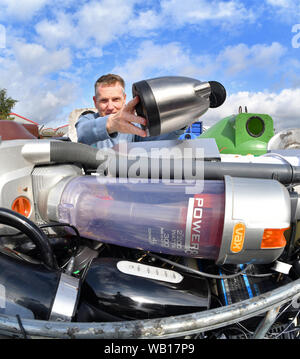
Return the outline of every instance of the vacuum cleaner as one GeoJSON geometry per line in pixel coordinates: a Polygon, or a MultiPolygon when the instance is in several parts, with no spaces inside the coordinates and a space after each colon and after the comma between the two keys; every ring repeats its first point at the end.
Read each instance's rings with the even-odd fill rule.
{"type": "MultiPolygon", "coordinates": [[[[258,158],[254,160],[241,156],[235,159],[221,155],[212,139],[202,139],[190,141],[168,141],[128,144],[127,152],[121,151],[123,146],[101,151],[86,145],[55,140],[19,140],[2,141],[0,145],[0,161],[4,164],[0,169],[0,282],[5,294],[0,314],[17,316],[18,319],[57,322],[75,323],[81,328],[82,323],[117,322],[184,315],[201,312],[228,304],[228,298],[234,298],[232,287],[228,281],[246,278],[260,293],[277,288],[299,277],[298,243],[295,235],[299,218],[299,197],[295,186],[300,183],[300,166],[291,156],[258,158]],[[164,170],[164,155],[158,157],[159,167],[155,178],[151,178],[151,161],[157,153],[150,150],[164,147],[181,151],[182,157],[172,158],[167,179],[164,170]],[[147,171],[138,170],[133,154],[142,148],[146,151],[138,163],[145,162],[147,171]],[[251,278],[265,276],[269,285],[252,283],[251,278]],[[191,168],[200,165],[203,170],[195,177],[191,168]],[[188,194],[186,181],[199,190],[188,194]],[[290,267],[284,275],[279,263],[290,267]],[[180,162],[180,178],[175,176],[180,162]],[[202,152],[192,151],[202,147],[202,152]]],[[[141,112],[147,119],[149,134],[158,134],[171,130],[171,122],[174,117],[174,129],[181,128],[208,109],[222,104],[226,96],[222,84],[175,77],[155,79],[136,84],[132,87],[142,100],[141,112]],[[192,115],[182,117],[189,107],[192,115]],[[199,107],[196,115],[196,101],[199,107]]],[[[248,296],[249,290],[240,288],[248,296]]],[[[254,322],[261,321],[258,314],[254,322]]]]}

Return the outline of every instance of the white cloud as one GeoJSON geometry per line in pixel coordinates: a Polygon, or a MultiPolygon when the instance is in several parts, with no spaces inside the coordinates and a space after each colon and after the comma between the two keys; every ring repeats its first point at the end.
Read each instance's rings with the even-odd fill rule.
{"type": "Polygon", "coordinates": [[[294,0],[266,0],[267,4],[272,5],[277,7],[288,8],[296,4],[294,0]]]}
{"type": "MultiPolygon", "coordinates": [[[[66,124],[68,121],[68,117],[64,115],[65,109],[73,102],[76,95],[76,89],[73,83],[63,82],[60,86],[49,81],[44,83],[45,87],[41,87],[39,83],[30,84],[30,88],[29,93],[25,96],[19,92],[19,98],[16,91],[16,98],[20,99],[20,101],[16,106],[14,110],[19,113],[41,124],[54,120],[58,124],[66,124]]],[[[28,85],[28,81],[22,85],[28,85]]]]}
{"type": "Polygon", "coordinates": [[[15,20],[26,20],[30,19],[50,1],[48,0],[22,0],[24,1],[16,0],[0,0],[0,9],[1,7],[0,19],[9,19],[11,16],[15,20]]]}
{"type": "Polygon", "coordinates": [[[290,22],[296,21],[299,22],[300,9],[300,5],[299,0],[266,0],[266,3],[271,6],[270,7],[271,11],[272,11],[276,14],[279,21],[290,22]]]}
{"type": "Polygon", "coordinates": [[[271,45],[263,44],[257,44],[249,47],[248,45],[242,43],[234,46],[228,46],[219,54],[217,58],[217,62],[226,66],[225,71],[230,75],[234,75],[243,71],[250,72],[259,68],[263,69],[267,71],[272,71],[279,63],[282,57],[286,52],[286,48],[274,41],[271,45]]]}
{"type": "Polygon", "coordinates": [[[177,43],[169,43],[165,45],[154,44],[152,41],[148,40],[142,43],[132,58],[125,62],[124,65],[115,67],[112,72],[118,73],[125,78],[128,83],[132,83],[138,80],[152,76],[155,74],[155,77],[167,74],[191,76],[193,74],[201,75],[201,70],[193,64],[189,56],[189,52],[177,43]]]}
{"type": "Polygon", "coordinates": [[[63,45],[83,49],[92,46],[102,47],[114,41],[126,41],[127,36],[146,38],[155,35],[165,29],[182,27],[188,24],[197,25],[210,21],[221,27],[253,21],[256,16],[252,10],[246,7],[238,0],[223,1],[193,0],[162,0],[159,7],[155,9],[149,7],[146,2],[143,7],[136,5],[141,5],[142,0],[107,0],[97,1],[94,0],[78,4],[78,6],[68,13],[61,9],[55,12],[55,20],[44,19],[36,24],[35,28],[42,41],[51,47],[63,45]]]}
{"type": "Polygon", "coordinates": [[[75,14],[78,24],[77,30],[82,39],[81,41],[78,37],[78,43],[92,39],[99,45],[102,46],[110,42],[119,38],[119,36],[124,35],[127,30],[127,23],[132,17],[134,1],[106,0],[100,1],[102,2],[93,1],[86,4],[75,14]]]}
{"type": "Polygon", "coordinates": [[[272,92],[240,92],[230,95],[222,106],[216,109],[210,109],[202,118],[204,125],[210,125],[214,124],[221,119],[232,114],[238,114],[239,106],[247,107],[249,113],[269,114],[273,119],[276,131],[286,128],[300,128],[300,122],[299,118],[300,110],[300,88],[296,89],[284,89],[278,93],[272,92]]]}
{"type": "MultiPolygon", "coordinates": [[[[77,89],[74,83],[60,79],[61,80],[53,81],[46,79],[44,76],[34,75],[29,76],[23,72],[19,65],[14,61],[6,61],[5,66],[0,68],[1,87],[7,88],[11,97],[19,101],[16,105],[13,111],[30,119],[39,123],[45,123],[51,120],[60,118],[63,114],[66,107],[73,103],[76,97],[77,89]]],[[[67,121],[67,117],[60,123],[65,124],[67,121]]]]}
{"type": "Polygon", "coordinates": [[[135,16],[137,17],[131,17],[128,23],[127,30],[132,36],[141,37],[147,37],[152,35],[151,29],[152,30],[157,30],[165,25],[164,23],[164,19],[162,15],[152,10],[144,10],[146,11],[142,11],[135,16]]]}
{"type": "Polygon", "coordinates": [[[76,44],[78,36],[77,30],[75,26],[72,22],[71,16],[66,14],[62,12],[58,12],[57,16],[55,21],[51,20],[44,19],[35,26],[35,30],[40,37],[40,41],[48,47],[53,48],[63,44],[76,44]]]}
{"type": "MultiPolygon", "coordinates": [[[[27,43],[23,40],[10,38],[12,43],[10,49],[6,49],[3,57],[0,57],[0,71],[1,87],[6,88],[10,96],[18,101],[14,109],[15,112],[37,122],[42,123],[61,117],[67,107],[75,101],[78,89],[76,82],[65,78],[63,71],[68,70],[72,63],[70,53],[68,49],[64,49],[55,51],[49,51],[39,44],[27,43]],[[55,79],[50,79],[55,73],[55,79]]],[[[67,118],[63,120],[63,124],[67,122],[67,118]]]]}
{"type": "Polygon", "coordinates": [[[140,0],[130,0],[126,1],[120,0],[109,0],[95,1],[93,0],[80,5],[72,12],[65,13],[63,10],[57,12],[54,20],[44,19],[35,25],[35,29],[41,41],[51,47],[55,47],[63,45],[71,46],[80,49],[84,49],[92,47],[102,47],[114,41],[118,41],[121,36],[132,34],[142,34],[143,29],[144,31],[159,25],[157,21],[153,21],[155,15],[151,10],[147,11],[142,11],[136,14],[134,10],[134,4],[140,0]]]}
{"type": "MultiPolygon", "coordinates": [[[[200,55],[193,53],[189,48],[185,48],[182,44],[174,42],[165,44],[157,44],[150,40],[142,42],[129,59],[122,65],[116,66],[112,71],[121,74],[129,82],[134,82],[143,78],[154,77],[168,75],[177,75],[194,77],[203,80],[229,79],[232,83],[234,77],[254,73],[258,70],[272,74],[278,70],[278,66],[281,62],[286,50],[281,44],[275,42],[269,45],[265,44],[258,44],[251,46],[244,44],[240,44],[233,46],[228,46],[218,54],[214,55],[204,53],[200,55]]],[[[289,69],[296,68],[297,61],[293,64],[290,60],[289,65],[289,69]]]]}
{"type": "Polygon", "coordinates": [[[19,41],[14,44],[14,51],[17,62],[25,75],[31,75],[29,74],[39,75],[44,75],[66,69],[70,67],[72,62],[70,53],[69,49],[65,49],[54,51],[49,51],[45,49],[42,45],[30,43],[23,43],[19,41]]]}
{"type": "Polygon", "coordinates": [[[219,20],[231,23],[243,21],[248,21],[253,20],[255,16],[252,10],[247,8],[239,1],[234,0],[228,1],[220,1],[212,0],[214,1],[202,0],[161,0],[162,14],[171,16],[178,25],[191,24],[200,24],[198,22],[219,20]]]}

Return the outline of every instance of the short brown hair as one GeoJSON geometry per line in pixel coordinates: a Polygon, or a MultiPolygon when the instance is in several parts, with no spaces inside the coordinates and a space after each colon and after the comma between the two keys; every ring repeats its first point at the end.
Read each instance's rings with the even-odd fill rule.
{"type": "Polygon", "coordinates": [[[115,74],[106,74],[97,79],[97,80],[95,83],[95,95],[97,95],[97,88],[99,84],[110,85],[112,85],[118,82],[123,87],[124,93],[125,91],[125,83],[124,79],[120,76],[115,74]]]}

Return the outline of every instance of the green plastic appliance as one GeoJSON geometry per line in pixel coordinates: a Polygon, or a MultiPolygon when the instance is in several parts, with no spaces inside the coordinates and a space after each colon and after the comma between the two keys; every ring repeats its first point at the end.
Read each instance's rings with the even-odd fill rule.
{"type": "Polygon", "coordinates": [[[244,113],[240,113],[237,115],[232,115],[221,120],[196,138],[213,138],[215,139],[220,152],[226,154],[236,154],[245,155],[250,154],[259,156],[266,153],[269,140],[274,136],[273,120],[269,115],[265,114],[244,113]]]}

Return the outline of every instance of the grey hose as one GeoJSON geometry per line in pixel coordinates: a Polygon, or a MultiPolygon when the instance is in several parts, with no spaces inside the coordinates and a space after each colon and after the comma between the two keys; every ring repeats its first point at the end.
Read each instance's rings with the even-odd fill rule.
{"type": "Polygon", "coordinates": [[[68,142],[56,141],[50,141],[50,161],[57,163],[68,163],[73,162],[80,163],[86,167],[93,169],[96,169],[100,164],[97,158],[98,149],[84,144],[68,142]]]}
{"type": "MultiPolygon", "coordinates": [[[[184,159],[180,160],[169,159],[170,169],[168,173],[164,173],[164,162],[167,159],[159,158],[156,167],[158,171],[155,178],[163,179],[167,175],[169,179],[174,179],[193,180],[197,179],[218,180],[223,180],[226,175],[234,177],[269,179],[273,179],[278,181],[283,184],[295,184],[300,183],[300,167],[287,164],[272,164],[250,163],[244,163],[197,160],[193,160],[190,164],[196,174],[192,174],[192,170],[185,171],[184,159]],[[177,169],[181,169],[182,173],[180,179],[180,174],[177,169]],[[196,167],[199,170],[195,171],[196,167]]],[[[108,174],[113,177],[127,177],[130,172],[130,177],[136,177],[140,178],[151,177],[153,171],[151,157],[142,159],[146,161],[146,170],[138,172],[130,170],[136,162],[140,160],[139,158],[131,159],[116,154],[116,160],[106,162],[107,166],[108,174]],[[127,165],[127,170],[123,168],[127,165]],[[120,169],[122,167],[122,174],[120,169]]]]}
{"type": "MultiPolygon", "coordinates": [[[[124,153],[120,154],[112,149],[98,149],[85,144],[51,140],[48,142],[37,142],[24,145],[22,152],[23,156],[29,161],[35,164],[58,163],[80,163],[82,166],[91,170],[97,170],[101,164],[110,177],[128,177],[129,173],[131,178],[136,176],[140,178],[151,178],[152,172],[152,163],[150,154],[143,158],[128,156],[130,154],[124,153]],[[132,165],[141,160],[146,167],[146,171],[131,171],[132,165]],[[122,169],[122,173],[120,173],[120,165],[122,169]]],[[[236,177],[270,179],[274,179],[284,184],[300,184],[300,167],[287,164],[274,164],[244,163],[213,161],[208,161],[201,159],[195,159],[189,164],[191,168],[196,167],[200,168],[196,176],[192,175],[192,171],[184,171],[184,159],[174,159],[169,159],[170,170],[168,174],[168,179],[173,179],[176,172],[176,180],[179,168],[182,172],[181,177],[186,180],[204,179],[211,180],[223,180],[225,175],[236,177]]],[[[164,173],[163,172],[165,158],[158,158],[157,164],[158,170],[157,178],[163,179],[164,173]]],[[[138,143],[139,146],[146,146],[151,149],[151,141],[144,144],[138,143]]]]}
{"type": "MultiPolygon", "coordinates": [[[[215,180],[223,180],[225,175],[229,175],[233,177],[261,178],[264,179],[273,179],[277,180],[283,184],[300,183],[300,166],[295,167],[289,164],[265,164],[243,163],[212,161],[203,161],[204,169],[204,179],[215,180]]],[[[77,162],[91,169],[97,169],[100,164],[103,163],[105,156],[105,150],[100,150],[91,146],[77,143],[72,143],[57,141],[51,141],[50,146],[50,160],[56,163],[77,162]],[[102,156],[98,156],[101,152],[102,156]]],[[[108,172],[112,174],[118,176],[118,170],[109,168],[109,164],[113,164],[117,163],[114,160],[108,163],[108,172]]],[[[151,162],[148,158],[149,171],[148,169],[148,177],[151,176],[151,162]]],[[[172,172],[174,176],[175,168],[171,166],[170,174],[172,179],[172,172]]],[[[181,173],[184,180],[189,178],[185,178],[185,173],[181,173]]],[[[132,165],[131,161],[128,161],[128,166],[132,165]]],[[[163,167],[159,166],[161,171],[163,167]]],[[[163,177],[161,173],[159,177],[163,177]]],[[[117,156],[117,151],[115,155],[117,156]]]]}

